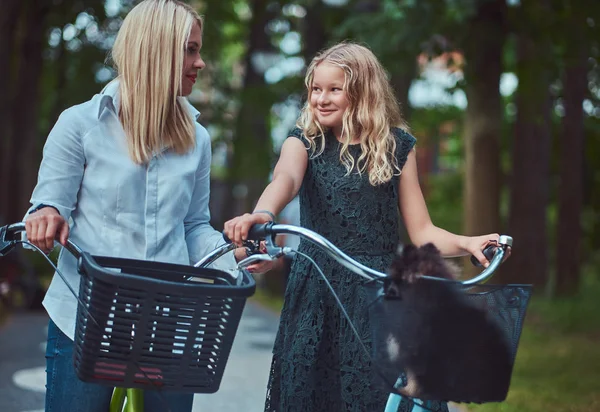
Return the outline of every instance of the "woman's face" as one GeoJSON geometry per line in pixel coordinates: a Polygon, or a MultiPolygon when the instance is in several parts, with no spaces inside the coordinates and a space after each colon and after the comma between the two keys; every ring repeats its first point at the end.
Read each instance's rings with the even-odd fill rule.
{"type": "Polygon", "coordinates": [[[185,96],[190,95],[197,76],[197,72],[205,67],[205,64],[200,55],[200,51],[202,46],[202,35],[201,30],[197,22],[195,21],[192,27],[188,41],[186,45],[182,82],[182,89],[180,95],[185,96]]]}

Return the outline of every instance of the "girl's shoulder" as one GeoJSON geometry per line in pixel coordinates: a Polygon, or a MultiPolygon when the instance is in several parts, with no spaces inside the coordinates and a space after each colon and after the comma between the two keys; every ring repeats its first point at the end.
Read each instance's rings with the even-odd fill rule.
{"type": "Polygon", "coordinates": [[[395,154],[399,168],[402,169],[407,159],[410,152],[414,147],[416,143],[416,138],[412,136],[409,132],[401,128],[396,127],[392,127],[391,130],[396,142],[396,150],[395,154]]]}
{"type": "Polygon", "coordinates": [[[406,145],[410,146],[411,149],[416,143],[416,138],[404,129],[396,127],[392,127],[391,129],[392,133],[394,136],[397,143],[397,144],[406,145]]]}
{"type": "Polygon", "coordinates": [[[293,137],[297,138],[302,141],[306,143],[307,139],[304,134],[303,130],[297,126],[294,126],[288,133],[288,137],[293,137]]]}
{"type": "Polygon", "coordinates": [[[296,138],[302,142],[304,146],[307,150],[311,147],[311,143],[307,137],[305,136],[304,132],[300,127],[296,126],[294,126],[288,133],[288,138],[296,138]]]}

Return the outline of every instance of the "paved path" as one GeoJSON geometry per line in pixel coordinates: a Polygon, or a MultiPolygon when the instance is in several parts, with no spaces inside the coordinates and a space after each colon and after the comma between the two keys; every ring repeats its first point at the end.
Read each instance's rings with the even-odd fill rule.
{"type": "Polygon", "coordinates": [[[195,395],[193,412],[235,412],[239,411],[254,412],[264,412],[264,404],[271,359],[271,354],[279,317],[257,305],[249,304],[244,312],[228,363],[225,370],[221,387],[217,393],[208,395],[195,395]]]}
{"type": "MultiPolygon", "coordinates": [[[[266,388],[271,360],[271,353],[279,316],[249,301],[245,309],[219,391],[215,394],[195,395],[193,412],[263,412],[266,388]]],[[[13,315],[6,325],[0,330],[0,412],[43,412],[45,391],[45,344],[47,329],[47,315],[43,312],[13,315]]],[[[451,408],[451,412],[459,412],[459,409],[451,408]]]]}
{"type": "Polygon", "coordinates": [[[0,332],[0,412],[25,412],[36,411],[43,412],[45,392],[45,344],[48,318],[44,312],[17,314],[11,316],[0,332]]]}
{"type": "MultiPolygon", "coordinates": [[[[271,352],[276,331],[278,319],[277,315],[252,303],[248,303],[244,312],[220,389],[216,394],[196,395],[193,412],[217,412],[239,411],[258,412],[263,410],[267,382],[271,359],[271,352]]],[[[13,315],[0,331],[0,412],[43,412],[45,391],[45,342],[47,334],[47,316],[44,312],[13,315]]]]}

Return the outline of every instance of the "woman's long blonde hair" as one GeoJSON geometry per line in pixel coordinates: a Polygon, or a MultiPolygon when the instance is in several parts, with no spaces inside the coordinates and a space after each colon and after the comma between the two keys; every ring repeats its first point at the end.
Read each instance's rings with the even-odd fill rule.
{"type": "Polygon", "coordinates": [[[349,173],[356,168],[359,173],[367,172],[371,185],[378,185],[390,181],[394,175],[400,174],[401,170],[395,157],[396,143],[391,127],[398,127],[406,130],[407,127],[401,115],[400,108],[389,83],[387,73],[374,54],[366,47],[351,42],[344,42],[333,46],[317,55],[309,65],[304,81],[308,91],[308,99],[301,112],[297,125],[304,133],[309,142],[312,156],[318,156],[323,152],[325,145],[325,135],[322,125],[318,122],[311,104],[312,84],[315,70],[318,65],[324,62],[340,67],[345,72],[345,82],[344,87],[349,103],[343,117],[340,159],[349,173]],[[349,151],[349,146],[354,137],[359,139],[362,151],[361,155],[355,160],[349,151]]]}
{"type": "Polygon", "coordinates": [[[174,0],[144,0],[132,9],[125,18],[116,38],[111,55],[119,79],[120,107],[119,116],[127,136],[130,156],[135,163],[140,164],[148,163],[152,156],[166,149],[171,149],[180,154],[189,151],[195,144],[195,122],[186,106],[185,98],[178,96],[182,86],[183,69],[186,46],[194,21],[202,28],[202,18],[187,4],[174,0]]]}

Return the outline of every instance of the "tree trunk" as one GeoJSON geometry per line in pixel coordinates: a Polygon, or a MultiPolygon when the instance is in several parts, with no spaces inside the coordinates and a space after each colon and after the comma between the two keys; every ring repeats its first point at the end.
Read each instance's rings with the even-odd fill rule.
{"type": "Polygon", "coordinates": [[[13,147],[13,158],[16,163],[12,166],[13,174],[10,180],[16,197],[8,214],[10,220],[20,220],[29,204],[29,200],[37,178],[37,170],[40,162],[41,144],[38,131],[38,106],[40,78],[42,73],[43,53],[45,42],[45,19],[49,10],[48,2],[30,2],[23,8],[21,32],[23,34],[19,49],[21,56],[16,84],[16,90],[13,108],[13,131],[15,138],[15,142],[19,141],[19,147],[13,147]]]}
{"type": "Polygon", "coordinates": [[[582,237],[581,216],[583,200],[584,116],[582,104],[587,90],[587,44],[584,28],[586,24],[585,15],[574,6],[578,13],[567,19],[568,34],[565,61],[565,69],[563,81],[565,114],[562,124],[562,137],[560,141],[560,171],[559,200],[556,251],[556,288],[555,293],[560,296],[570,296],[576,294],[579,289],[582,237]]]}
{"type": "Polygon", "coordinates": [[[268,34],[265,29],[274,14],[268,7],[270,2],[266,0],[254,0],[251,2],[252,14],[250,25],[249,42],[244,61],[245,67],[245,74],[241,96],[241,106],[236,121],[236,131],[233,143],[233,153],[229,177],[229,181],[234,185],[239,185],[243,189],[235,191],[244,196],[237,196],[232,192],[232,202],[228,202],[230,216],[245,212],[251,211],[266,184],[271,165],[271,141],[269,121],[270,112],[273,101],[268,92],[264,76],[253,63],[253,59],[257,58],[261,53],[272,53],[274,50],[268,34]]]}
{"type": "Polygon", "coordinates": [[[499,211],[500,195],[500,136],[503,119],[503,111],[502,98],[499,91],[499,84],[503,66],[503,54],[506,35],[505,31],[506,21],[506,2],[502,0],[482,2],[470,24],[470,28],[465,49],[466,65],[465,69],[466,91],[468,103],[465,120],[465,177],[464,200],[464,232],[468,235],[479,235],[501,231],[499,211]]]}
{"type": "Polygon", "coordinates": [[[12,106],[13,88],[13,77],[15,73],[14,67],[15,59],[15,30],[21,4],[20,0],[8,0],[4,2],[0,16],[0,88],[3,92],[0,95],[0,130],[2,130],[2,137],[0,143],[0,183],[0,224],[9,221],[10,210],[10,206],[12,199],[10,188],[12,176],[11,171],[12,165],[14,161],[13,152],[14,139],[12,133],[12,125],[10,119],[10,115],[12,106]]]}
{"type": "Polygon", "coordinates": [[[410,125],[410,117],[412,109],[409,102],[409,90],[411,85],[417,74],[417,68],[416,57],[412,57],[408,56],[402,67],[403,71],[401,72],[392,73],[390,82],[395,92],[396,97],[400,106],[402,115],[405,121],[410,125]]]}
{"type": "Polygon", "coordinates": [[[514,253],[505,265],[501,278],[508,283],[531,283],[543,289],[546,285],[548,277],[548,249],[547,210],[549,195],[549,166],[551,142],[551,97],[549,91],[552,62],[552,45],[548,37],[549,33],[545,20],[539,17],[551,13],[545,2],[531,1],[522,2],[523,15],[519,17],[521,22],[517,50],[517,74],[519,81],[516,103],[517,113],[512,158],[513,163],[512,174],[509,225],[509,232],[515,239],[514,253]]]}
{"type": "Polygon", "coordinates": [[[302,37],[304,42],[303,53],[306,65],[324,48],[326,44],[327,36],[324,25],[322,20],[322,16],[324,12],[324,7],[321,1],[316,1],[306,8],[306,15],[302,22],[303,23],[302,32],[302,37]]]}

